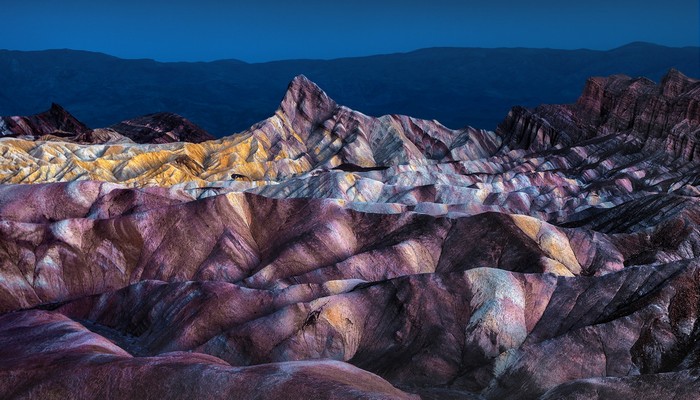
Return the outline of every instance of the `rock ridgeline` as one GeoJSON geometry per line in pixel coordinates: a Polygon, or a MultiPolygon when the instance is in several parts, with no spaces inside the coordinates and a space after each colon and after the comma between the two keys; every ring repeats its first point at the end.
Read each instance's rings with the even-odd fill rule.
{"type": "MultiPolygon", "coordinates": [[[[602,124],[594,109],[595,87],[612,87],[603,98],[609,99],[598,108],[607,110],[628,92],[617,87],[634,80],[621,77],[593,78],[577,105],[544,106],[534,110],[515,108],[496,132],[473,129],[450,130],[435,122],[394,115],[374,118],[337,104],[312,82],[301,75],[292,81],[276,113],[243,133],[200,143],[171,143],[166,146],[145,146],[129,142],[90,146],[54,141],[34,141],[6,138],[0,144],[6,158],[14,160],[0,171],[1,183],[35,183],[89,179],[119,183],[130,187],[155,186],[181,187],[197,197],[244,191],[275,197],[329,198],[343,200],[352,209],[389,213],[411,211],[435,215],[472,215],[488,211],[524,214],[557,223],[583,218],[591,213],[655,193],[677,192],[686,195],[696,193],[695,180],[697,165],[665,149],[673,133],[647,138],[634,129],[619,131],[621,123],[605,122],[615,129],[602,124]],[[524,119],[514,118],[517,113],[530,116],[524,119]]],[[[642,79],[647,88],[639,104],[694,104],[694,81],[683,77],[681,89],[664,91],[642,79]]],[[[673,76],[683,76],[672,70],[661,87],[669,86],[673,76]]],[[[673,123],[673,132],[691,123],[673,123]]],[[[691,111],[682,121],[693,119],[691,111]]]]}
{"type": "Polygon", "coordinates": [[[426,121],[403,116],[370,117],[336,104],[317,86],[301,75],[293,80],[276,114],[253,126],[247,131],[221,139],[194,144],[181,142],[161,147],[124,143],[110,144],[106,147],[87,147],[72,143],[39,141],[30,144],[20,140],[4,140],[0,145],[16,163],[8,167],[12,169],[0,174],[0,181],[7,183],[31,183],[38,179],[43,182],[72,180],[77,176],[138,186],[153,184],[170,186],[192,181],[200,186],[210,184],[218,187],[233,176],[243,177],[248,181],[280,181],[315,170],[328,170],[344,164],[365,168],[396,166],[408,164],[423,165],[487,157],[501,144],[493,132],[468,128],[452,131],[434,121],[426,121]],[[63,158],[75,161],[66,171],[63,158]],[[58,159],[52,155],[58,152],[64,155],[58,159]]]}

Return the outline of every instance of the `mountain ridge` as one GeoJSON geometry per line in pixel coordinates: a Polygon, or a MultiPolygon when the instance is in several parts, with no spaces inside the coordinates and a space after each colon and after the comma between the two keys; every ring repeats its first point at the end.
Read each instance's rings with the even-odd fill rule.
{"type": "Polygon", "coordinates": [[[151,61],[163,64],[196,63],[208,63],[231,62],[250,64],[262,64],[293,61],[328,61],[366,58],[387,56],[437,50],[464,50],[468,49],[477,50],[542,50],[565,51],[575,52],[579,51],[604,52],[613,52],[622,49],[628,48],[633,49],[650,47],[670,49],[699,48],[700,47],[692,45],[682,46],[670,46],[644,41],[634,41],[607,49],[595,49],[583,47],[579,48],[567,49],[551,47],[528,47],[518,46],[514,47],[504,46],[491,47],[457,46],[437,46],[423,47],[411,50],[343,57],[323,58],[293,58],[259,61],[252,62],[234,58],[224,58],[208,60],[186,60],[166,61],[149,58],[131,58],[121,57],[100,51],[65,48],[54,48],[34,50],[26,50],[0,49],[0,52],[33,53],[40,53],[44,52],[55,53],[79,53],[100,55],[115,59],[139,61],[151,61]]]}
{"type": "Polygon", "coordinates": [[[178,113],[219,137],[243,130],[266,117],[279,103],[279,90],[298,74],[304,74],[322,86],[332,97],[354,109],[360,109],[369,115],[403,114],[429,120],[436,119],[452,129],[469,125],[493,130],[511,107],[518,104],[529,107],[547,103],[553,104],[573,102],[580,91],[582,82],[590,76],[606,76],[618,73],[659,79],[672,66],[694,76],[700,75],[700,62],[697,58],[698,48],[682,49],[651,45],[636,51],[614,49],[607,51],[583,50],[491,49],[443,49],[332,60],[293,60],[256,64],[223,61],[203,63],[163,63],[145,60],[126,60],[84,52],[32,53],[0,52],[0,115],[26,115],[34,113],[52,102],[61,104],[90,126],[106,126],[135,116],[165,111],[178,113]],[[556,83],[551,76],[560,77],[556,83]]]}

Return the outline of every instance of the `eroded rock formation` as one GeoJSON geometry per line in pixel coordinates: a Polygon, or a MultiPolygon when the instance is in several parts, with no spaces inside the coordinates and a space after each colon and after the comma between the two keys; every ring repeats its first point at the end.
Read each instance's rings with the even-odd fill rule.
{"type": "MultiPolygon", "coordinates": [[[[591,78],[577,104],[512,110],[496,132],[467,128],[453,132],[438,123],[401,116],[370,117],[337,104],[304,76],[293,80],[276,114],[239,135],[197,143],[139,144],[131,142],[84,145],[64,140],[1,138],[0,203],[0,398],[186,397],[349,398],[587,399],[592,398],[695,398],[698,388],[700,328],[700,206],[695,138],[698,122],[699,83],[672,70],[660,84],[626,77],[591,78]]],[[[183,137],[163,132],[148,140],[183,137]]]]}

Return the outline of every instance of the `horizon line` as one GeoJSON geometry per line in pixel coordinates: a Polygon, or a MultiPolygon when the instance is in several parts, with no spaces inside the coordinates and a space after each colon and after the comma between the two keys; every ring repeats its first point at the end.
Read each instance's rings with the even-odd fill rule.
{"type": "Polygon", "coordinates": [[[28,50],[8,49],[0,49],[0,51],[31,53],[66,51],[98,54],[123,60],[142,61],[151,61],[164,64],[175,63],[201,63],[234,62],[249,64],[251,65],[293,61],[330,61],[352,59],[366,58],[415,53],[421,51],[443,49],[482,50],[537,50],[568,51],[572,52],[577,51],[610,52],[632,46],[639,45],[679,49],[690,48],[696,48],[700,49],[700,45],[696,44],[691,44],[683,46],[670,46],[644,41],[633,41],[622,45],[604,49],[594,49],[585,47],[568,49],[564,48],[546,47],[504,46],[490,47],[468,46],[440,46],[422,47],[411,50],[369,54],[363,55],[347,56],[324,58],[283,58],[264,61],[250,61],[234,58],[220,58],[208,60],[166,60],[144,57],[124,57],[115,55],[102,51],[68,48],[52,48],[28,50]]]}

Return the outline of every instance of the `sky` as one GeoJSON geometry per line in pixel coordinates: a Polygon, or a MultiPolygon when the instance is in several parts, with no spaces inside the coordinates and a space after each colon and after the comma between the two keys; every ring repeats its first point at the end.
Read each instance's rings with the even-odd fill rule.
{"type": "Polygon", "coordinates": [[[570,49],[585,48],[601,50],[611,49],[635,41],[643,41],[670,46],[698,46],[700,41],[700,13],[698,0],[672,0],[649,2],[634,0],[541,1],[503,0],[477,1],[441,0],[357,0],[347,1],[259,0],[253,1],[191,0],[131,0],[111,1],[89,0],[0,0],[4,24],[0,32],[0,48],[15,50],[36,50],[66,48],[101,52],[124,58],[149,58],[161,61],[209,61],[219,59],[236,59],[251,62],[306,58],[325,59],[402,52],[428,47],[525,47],[570,49]]]}

